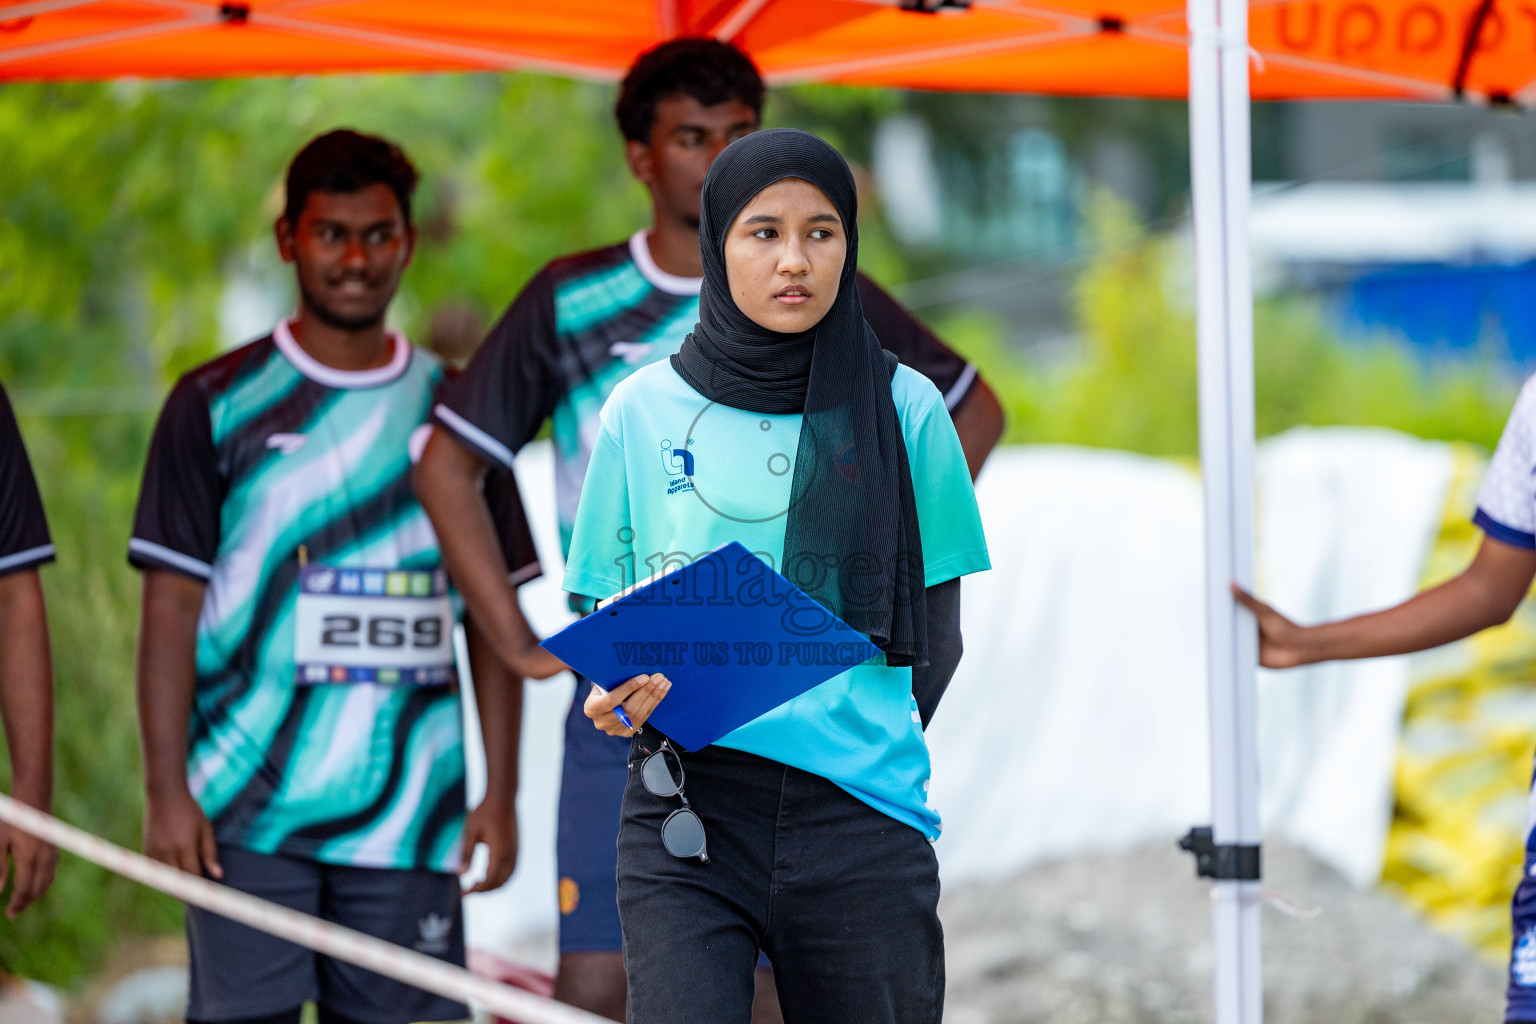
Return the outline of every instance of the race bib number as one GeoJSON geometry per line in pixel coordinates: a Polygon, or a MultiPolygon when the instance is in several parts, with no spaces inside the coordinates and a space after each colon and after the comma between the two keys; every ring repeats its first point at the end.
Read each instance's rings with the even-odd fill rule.
{"type": "Polygon", "coordinates": [[[311,564],[301,569],[295,640],[296,682],[303,684],[372,682],[381,684],[438,685],[456,682],[453,642],[453,610],[447,594],[447,580],[445,571],[354,569],[311,564]]]}

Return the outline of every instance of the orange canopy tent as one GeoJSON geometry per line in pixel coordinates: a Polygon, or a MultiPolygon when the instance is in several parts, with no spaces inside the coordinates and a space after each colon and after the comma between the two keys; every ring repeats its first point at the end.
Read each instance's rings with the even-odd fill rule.
{"type": "Polygon", "coordinates": [[[1259,943],[1255,629],[1227,592],[1229,579],[1251,586],[1253,571],[1252,474],[1252,307],[1248,242],[1250,98],[1470,100],[1523,104],[1536,100],[1536,0],[1256,0],[1070,0],[333,0],[0,0],[0,81],[122,77],[220,77],[328,72],[533,70],[600,79],[616,79],[641,50],[676,35],[709,35],[733,41],[751,54],[773,84],[807,81],[928,89],[1189,98],[1196,252],[1202,465],[1206,500],[1206,587],[1213,831],[1187,838],[1203,874],[1213,877],[1217,1021],[1256,1024],[1262,1019],[1259,943]]]}
{"type": "MultiPolygon", "coordinates": [[[[732,40],[752,54],[771,83],[819,81],[931,89],[1168,97],[1187,95],[1187,16],[1178,0],[972,0],[967,7],[923,0],[341,0],[0,0],[0,79],[239,76],[337,71],[539,70],[590,78],[617,78],[638,52],[676,34],[711,35],[732,40]]],[[[1251,6],[1250,43],[1257,57],[1251,86],[1255,98],[1370,98],[1445,99],[1458,95],[1529,101],[1536,93],[1536,6],[1524,0],[1263,0],[1251,6]]]]}

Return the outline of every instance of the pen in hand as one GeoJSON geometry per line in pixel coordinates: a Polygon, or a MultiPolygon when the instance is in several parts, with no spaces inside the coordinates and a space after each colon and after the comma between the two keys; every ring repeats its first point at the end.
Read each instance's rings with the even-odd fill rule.
{"type": "MultiPolygon", "coordinates": [[[[618,704],[612,709],[619,720],[626,728],[634,729],[633,723],[622,704],[618,704]]],[[[594,690],[601,695],[606,695],[608,691],[594,682],[592,685],[594,690]]]]}

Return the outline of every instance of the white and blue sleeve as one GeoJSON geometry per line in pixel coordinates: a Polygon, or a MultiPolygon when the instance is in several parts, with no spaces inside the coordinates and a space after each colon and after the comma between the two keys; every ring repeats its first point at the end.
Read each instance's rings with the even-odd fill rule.
{"type": "Polygon", "coordinates": [[[1474,522],[1490,537],[1503,543],[1536,550],[1536,375],[1523,386],[1488,467],[1480,489],[1474,522]]]}

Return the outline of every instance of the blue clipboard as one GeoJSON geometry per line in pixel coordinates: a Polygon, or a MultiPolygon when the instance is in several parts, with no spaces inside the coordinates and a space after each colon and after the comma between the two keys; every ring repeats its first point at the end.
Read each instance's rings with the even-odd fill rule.
{"type": "Polygon", "coordinates": [[[734,542],[635,588],[541,642],[542,646],[606,690],[642,673],[662,672],[674,684],[648,721],[686,750],[698,750],[829,679],[880,654],[875,645],[738,543],[734,542]]]}

